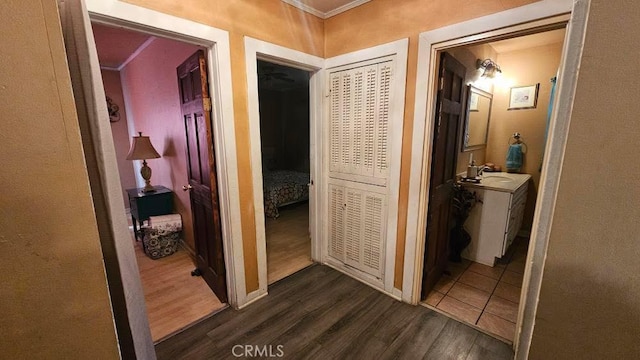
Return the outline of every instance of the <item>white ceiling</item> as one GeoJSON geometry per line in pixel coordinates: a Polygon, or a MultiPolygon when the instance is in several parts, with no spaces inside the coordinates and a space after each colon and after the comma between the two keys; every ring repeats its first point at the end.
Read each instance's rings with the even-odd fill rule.
{"type": "Polygon", "coordinates": [[[331,17],[365,3],[369,2],[371,0],[281,0],[284,2],[294,6],[304,11],[324,19],[331,17]]]}
{"type": "Polygon", "coordinates": [[[559,43],[564,41],[565,33],[565,28],[555,30],[529,35],[504,40],[488,43],[498,54],[541,46],[559,43]]]}

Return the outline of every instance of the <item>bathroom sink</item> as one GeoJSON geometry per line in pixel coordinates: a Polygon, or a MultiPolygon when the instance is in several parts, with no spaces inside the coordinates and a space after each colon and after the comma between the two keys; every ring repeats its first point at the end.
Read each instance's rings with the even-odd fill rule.
{"type": "Polygon", "coordinates": [[[486,172],[481,175],[481,181],[478,183],[464,182],[465,186],[482,189],[494,191],[513,192],[532,177],[527,174],[510,173],[502,172],[486,172]]]}
{"type": "Polygon", "coordinates": [[[495,175],[497,176],[485,176],[482,180],[482,181],[489,182],[494,182],[507,183],[515,181],[511,178],[503,176],[495,175]]]}

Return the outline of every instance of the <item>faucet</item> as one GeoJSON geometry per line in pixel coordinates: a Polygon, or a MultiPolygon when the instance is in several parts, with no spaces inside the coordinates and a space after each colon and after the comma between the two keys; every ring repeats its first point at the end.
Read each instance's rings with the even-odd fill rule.
{"type": "Polygon", "coordinates": [[[493,168],[489,166],[485,165],[478,167],[477,174],[478,176],[482,175],[485,170],[493,170],[493,168]]]}

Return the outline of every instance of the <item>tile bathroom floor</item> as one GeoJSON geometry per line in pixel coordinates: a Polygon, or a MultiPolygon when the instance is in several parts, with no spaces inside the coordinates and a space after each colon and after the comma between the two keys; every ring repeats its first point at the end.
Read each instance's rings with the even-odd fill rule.
{"type": "Polygon", "coordinates": [[[514,339],[516,318],[517,316],[528,244],[528,238],[518,237],[503,258],[498,260],[493,268],[464,259],[461,263],[450,262],[445,273],[423,303],[444,313],[459,321],[472,325],[487,332],[512,343],[514,339]]]}

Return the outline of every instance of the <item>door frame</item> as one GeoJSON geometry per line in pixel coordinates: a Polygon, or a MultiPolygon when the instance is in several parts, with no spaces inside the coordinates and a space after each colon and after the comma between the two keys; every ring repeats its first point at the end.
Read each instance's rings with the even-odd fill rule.
{"type": "Polygon", "coordinates": [[[321,228],[317,225],[321,224],[321,204],[322,174],[321,170],[322,142],[320,141],[322,132],[321,123],[323,112],[323,102],[322,91],[325,60],[319,57],[260,40],[244,36],[246,74],[247,78],[249,130],[253,191],[259,285],[258,289],[247,295],[247,304],[267,295],[268,282],[267,273],[266,238],[265,230],[263,188],[261,139],[259,105],[257,66],[257,60],[263,60],[291,67],[310,72],[309,93],[310,178],[313,182],[309,189],[309,212],[311,240],[311,256],[313,260],[321,262],[321,228]]]}
{"type": "Polygon", "coordinates": [[[524,277],[514,343],[516,359],[523,359],[527,357],[531,341],[546,252],[561,171],[575,91],[585,34],[590,0],[544,0],[532,4],[420,34],[418,55],[417,84],[425,84],[416,88],[412,146],[411,170],[406,239],[407,250],[404,259],[403,300],[416,305],[419,301],[422,272],[422,258],[425,247],[425,216],[428,203],[428,190],[425,186],[430,178],[430,156],[432,149],[432,131],[434,118],[436,57],[439,51],[488,39],[495,39],[536,32],[544,28],[568,22],[560,67],[559,84],[546,148],[542,174],[532,230],[531,241],[524,277]]]}
{"type": "MultiPolygon", "coordinates": [[[[212,117],[215,154],[217,163],[223,242],[229,304],[236,308],[246,302],[243,253],[240,218],[240,210],[234,118],[229,35],[226,31],[138,6],[121,2],[117,0],[85,0],[87,11],[92,22],[119,27],[206,47],[206,52],[210,92],[214,103],[212,117]]],[[[123,284],[140,283],[139,274],[132,247],[121,246],[127,251],[118,255],[121,257],[121,266],[137,270],[129,275],[137,279],[121,278],[123,284]]],[[[146,323],[146,312],[144,302],[134,302],[128,304],[129,317],[133,319],[145,319],[139,323],[146,323]]],[[[118,172],[114,155],[105,153],[104,157],[111,157],[113,161],[102,163],[105,172],[118,172]]],[[[128,297],[134,299],[143,299],[142,287],[131,286],[128,290],[128,297]]],[[[116,243],[131,242],[128,238],[115,238],[116,243]]],[[[93,43],[93,35],[88,33],[87,42],[93,43]]],[[[102,80],[93,78],[92,81],[102,86],[102,80]]],[[[108,202],[118,202],[112,196],[108,202]]],[[[136,329],[132,329],[133,336],[136,337],[136,329]]]]}

